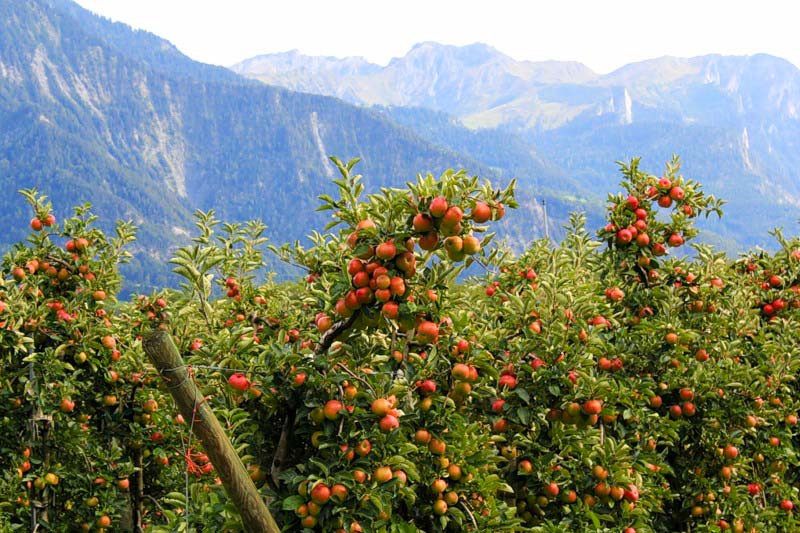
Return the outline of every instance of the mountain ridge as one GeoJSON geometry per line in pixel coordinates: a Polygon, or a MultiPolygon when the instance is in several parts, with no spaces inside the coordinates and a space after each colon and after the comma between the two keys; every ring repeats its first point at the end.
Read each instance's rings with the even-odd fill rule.
{"type": "MultiPolygon", "coordinates": [[[[519,137],[546,165],[575,180],[585,189],[598,196],[617,187],[616,161],[642,155],[644,162],[660,164],[675,153],[682,154],[686,173],[705,183],[712,193],[730,200],[730,213],[717,229],[727,238],[748,245],[767,245],[766,234],[773,226],[798,227],[792,209],[800,204],[800,153],[796,139],[800,131],[800,70],[787,60],[766,54],[743,56],[703,55],[686,58],[668,56],[632,63],[603,75],[579,68],[575,75],[561,63],[547,63],[544,75],[490,47],[482,44],[463,47],[421,43],[404,56],[362,75],[338,76],[336,62],[329,59],[319,71],[295,54],[293,70],[274,69],[266,78],[261,72],[239,66],[236,70],[255,79],[336,96],[375,109],[418,107],[450,115],[462,125],[476,132],[499,131],[519,137]],[[315,79],[315,87],[304,87],[302,79],[294,75],[300,69],[305,79],[315,79]]],[[[424,130],[430,125],[424,120],[418,125],[408,123],[409,127],[424,130]]],[[[261,65],[270,65],[270,56],[261,56],[261,65]]]]}
{"type": "MultiPolygon", "coordinates": [[[[570,120],[588,108],[595,109],[608,90],[620,86],[642,99],[642,103],[651,104],[653,87],[682,81],[696,83],[698,73],[708,82],[720,81],[721,71],[724,76],[726,89],[739,89],[741,75],[752,68],[774,77],[776,70],[796,88],[800,87],[800,70],[787,60],[766,53],[747,56],[701,55],[687,58],[668,56],[635,62],[621,67],[607,74],[597,74],[581,63],[556,61],[517,61],[490,46],[481,43],[460,47],[429,42],[415,44],[405,56],[394,58],[385,66],[362,62],[362,71],[347,72],[349,76],[363,76],[367,78],[343,80],[335,77],[342,60],[326,56],[324,64],[315,63],[317,58],[293,52],[292,68],[277,66],[284,54],[263,54],[233,65],[233,71],[261,81],[303,91],[336,96],[360,105],[383,105],[427,107],[459,116],[469,127],[509,126],[511,121],[502,119],[502,109],[512,104],[528,112],[543,102],[555,102],[539,94],[542,87],[555,87],[574,96],[559,102],[570,120]],[[459,101],[465,85],[480,87],[479,95],[464,102],[459,101]],[[437,89],[455,95],[449,103],[436,96],[437,89]],[[435,73],[433,77],[423,78],[418,68],[435,73]],[[313,86],[305,85],[303,80],[320,76],[313,86]],[[485,98],[485,92],[493,90],[494,98],[485,98]],[[298,70],[303,70],[303,79],[295,79],[298,70]],[[575,92],[578,85],[585,86],[584,93],[575,92]],[[406,76],[398,80],[398,70],[406,76]],[[492,75],[491,83],[482,77],[492,75]]],[[[561,126],[565,120],[544,120],[528,127],[510,126],[518,131],[561,126]]],[[[800,97],[787,102],[785,111],[797,117],[800,97]]]]}

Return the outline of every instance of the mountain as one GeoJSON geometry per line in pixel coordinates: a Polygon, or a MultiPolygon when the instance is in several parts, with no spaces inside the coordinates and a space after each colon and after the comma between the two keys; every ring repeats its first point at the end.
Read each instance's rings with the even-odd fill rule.
{"type": "MultiPolygon", "coordinates": [[[[464,167],[477,174],[507,182],[512,176],[506,169],[428,139],[386,115],[330,97],[296,92],[259,83],[225,69],[195,62],[155,35],[98,17],[67,0],[27,0],[23,2],[0,2],[0,182],[6,191],[0,212],[0,247],[19,240],[27,232],[25,205],[12,191],[35,186],[51,197],[61,217],[67,207],[91,200],[102,220],[129,219],[141,227],[134,263],[126,270],[130,289],[171,283],[167,262],[171,248],[186,240],[193,227],[191,213],[196,209],[215,209],[219,218],[232,221],[260,218],[269,226],[268,235],[279,243],[301,238],[327,221],[315,211],[318,194],[331,192],[334,169],[327,155],[363,158],[359,168],[369,189],[400,185],[422,172],[464,167]]],[[[542,212],[531,186],[523,186],[523,215],[505,226],[506,235],[523,240],[541,233],[542,212]]],[[[579,203],[555,192],[550,216],[557,226],[579,203]]],[[[547,166],[534,166],[535,157],[523,154],[523,168],[546,172],[547,166]]],[[[472,133],[455,123],[450,132],[472,133]]],[[[466,151],[470,143],[453,143],[466,151]]]]}
{"type": "Polygon", "coordinates": [[[395,58],[385,67],[371,64],[360,58],[318,58],[301,55],[296,51],[258,56],[230,67],[234,71],[270,84],[286,87],[294,90],[335,96],[357,104],[374,105],[424,107],[465,118],[469,118],[486,110],[503,108],[541,84],[580,84],[594,79],[598,76],[581,63],[551,61],[541,62],[517,61],[487,45],[478,43],[462,47],[426,42],[415,45],[403,58],[395,58]]]}
{"type": "Polygon", "coordinates": [[[372,64],[361,58],[307,57],[296,51],[258,56],[231,66],[232,71],[264,82],[298,91],[335,96],[362,105],[423,107],[457,116],[468,125],[475,127],[507,126],[516,131],[548,131],[577,119],[610,114],[622,122],[660,118],[692,122],[778,114],[795,120],[800,112],[800,71],[786,60],[762,54],[741,57],[712,55],[689,58],[664,57],[627,65],[607,75],[599,75],[578,62],[549,61],[539,62],[517,61],[487,45],[479,43],[461,47],[426,42],[415,45],[405,56],[392,59],[386,67],[372,64]]]}
{"type": "MultiPolygon", "coordinates": [[[[800,70],[785,60],[768,55],[738,56],[709,55],[690,58],[664,57],[627,65],[609,74],[600,75],[578,63],[516,61],[483,43],[460,47],[423,42],[385,66],[372,65],[361,59],[310,58],[295,52],[259,56],[233,66],[233,70],[254,79],[299,90],[332,95],[385,112],[397,106],[422,107],[445,115],[481,135],[514,137],[514,142],[494,144],[496,155],[513,146],[525,146],[546,169],[558,169],[550,185],[560,191],[571,191],[572,185],[561,180],[567,175],[584,191],[596,196],[617,188],[617,161],[640,155],[653,172],[674,153],[682,155],[684,174],[704,182],[708,190],[730,202],[723,220],[705,225],[708,239],[733,252],[754,245],[771,246],[767,231],[778,225],[797,233],[796,207],[800,204],[800,70]],[[359,66],[342,72],[343,64],[359,66]]],[[[405,125],[421,133],[431,128],[421,113],[406,113],[405,125]]]]}
{"type": "Polygon", "coordinates": [[[173,248],[189,239],[195,209],[215,209],[218,217],[231,222],[259,218],[269,226],[268,235],[276,244],[301,238],[327,221],[315,210],[318,194],[331,192],[334,169],[326,156],[359,157],[368,190],[401,185],[419,173],[461,167],[503,183],[518,176],[521,209],[501,223],[501,233],[517,246],[547,232],[557,237],[570,211],[585,210],[592,228],[601,224],[605,192],[617,188],[616,160],[641,155],[652,170],[676,152],[683,154],[686,175],[703,181],[712,192],[729,200],[731,206],[722,222],[709,222],[705,239],[732,251],[755,244],[767,245],[766,230],[780,224],[794,232],[800,193],[798,182],[798,72],[791,64],[771,56],[666,58],[631,65],[602,76],[577,63],[516,61],[485,45],[454,47],[425,42],[384,67],[360,59],[308,58],[295,52],[252,59],[231,70],[198,63],[155,35],[98,17],[67,0],[29,0],[25,2],[0,2],[0,182],[6,191],[0,212],[0,250],[25,236],[29,214],[15,190],[36,186],[51,197],[61,218],[69,206],[91,201],[102,220],[131,219],[140,227],[134,263],[127,267],[128,291],[175,283],[167,262],[173,248]]]}

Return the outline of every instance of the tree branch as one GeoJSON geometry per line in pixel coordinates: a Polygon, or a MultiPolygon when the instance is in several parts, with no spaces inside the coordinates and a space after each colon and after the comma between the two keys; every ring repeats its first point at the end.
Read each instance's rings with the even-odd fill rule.
{"type": "Polygon", "coordinates": [[[288,444],[293,428],[296,415],[296,411],[294,407],[290,407],[285,418],[274,457],[270,469],[270,476],[275,489],[280,486],[279,476],[288,451],[288,444]]]}
{"type": "Polygon", "coordinates": [[[319,343],[315,349],[315,354],[319,355],[325,352],[329,348],[339,335],[352,326],[358,315],[357,311],[345,320],[340,321],[336,323],[326,332],[322,336],[319,343]]]}

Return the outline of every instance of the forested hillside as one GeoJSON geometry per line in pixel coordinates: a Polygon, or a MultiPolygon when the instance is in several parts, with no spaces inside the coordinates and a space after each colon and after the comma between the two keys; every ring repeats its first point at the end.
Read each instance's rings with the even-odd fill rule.
{"type": "MultiPolygon", "coordinates": [[[[27,229],[18,225],[23,201],[11,191],[36,186],[60,205],[91,201],[102,218],[128,218],[141,228],[138,245],[142,253],[124,271],[135,285],[171,284],[165,263],[169,248],[185,240],[192,227],[190,214],[196,209],[212,209],[229,221],[259,218],[269,226],[268,235],[278,243],[301,238],[326,219],[314,211],[316,195],[332,191],[333,166],[327,156],[362,157],[369,189],[401,185],[422,172],[464,167],[484,176],[512,178],[507,169],[493,168],[468,154],[428,140],[378,113],[333,98],[297,93],[245,79],[227,70],[194,62],[161,38],[97,17],[66,0],[36,0],[28,2],[3,2],[0,7],[0,181],[7,191],[0,217],[3,245],[19,240],[27,229]]],[[[500,229],[515,238],[522,238],[521,227],[541,233],[541,216],[533,187],[525,187],[527,217],[519,226],[500,229]]],[[[578,203],[554,202],[551,215],[556,228],[578,203]]]]}

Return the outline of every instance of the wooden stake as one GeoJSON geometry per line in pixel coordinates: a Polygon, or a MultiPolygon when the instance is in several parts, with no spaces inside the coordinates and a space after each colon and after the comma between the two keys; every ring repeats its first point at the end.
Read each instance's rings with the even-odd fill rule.
{"type": "Polygon", "coordinates": [[[245,531],[252,533],[279,533],[280,530],[240,459],[211,409],[189,375],[178,350],[168,333],[163,330],[156,330],[144,337],[143,344],[144,350],[150,358],[161,375],[166,381],[180,411],[187,423],[193,421],[193,431],[199,440],[223,483],[225,489],[241,515],[245,531]]]}

